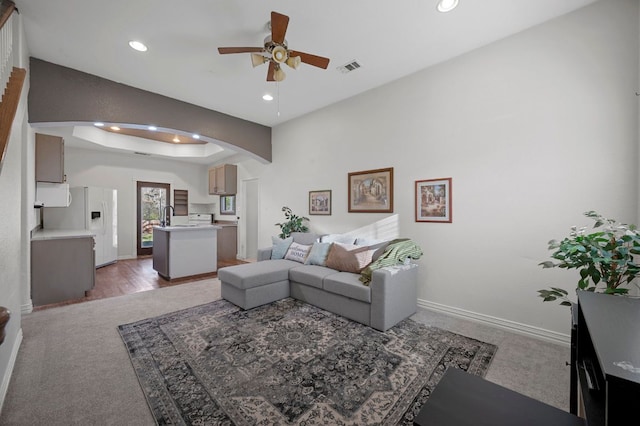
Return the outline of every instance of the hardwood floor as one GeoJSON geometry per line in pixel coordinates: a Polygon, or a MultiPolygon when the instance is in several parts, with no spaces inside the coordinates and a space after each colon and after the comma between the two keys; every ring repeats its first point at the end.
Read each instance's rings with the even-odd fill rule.
{"type": "MultiPolygon", "coordinates": [[[[95,285],[93,289],[87,292],[85,297],[32,308],[36,311],[66,305],[80,303],[88,301],[146,291],[164,287],[179,285],[195,281],[217,277],[217,273],[205,274],[168,281],[161,277],[153,268],[153,256],[144,256],[136,259],[120,260],[113,264],[96,269],[95,285]]],[[[248,263],[240,260],[219,260],[218,268],[237,264],[248,263]]]]}

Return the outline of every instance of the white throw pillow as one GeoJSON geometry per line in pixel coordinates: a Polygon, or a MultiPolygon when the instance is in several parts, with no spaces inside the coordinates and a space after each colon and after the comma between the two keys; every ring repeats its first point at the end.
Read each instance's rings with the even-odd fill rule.
{"type": "Polygon", "coordinates": [[[343,234],[329,234],[327,235],[323,235],[321,239],[321,242],[325,243],[336,242],[348,244],[353,244],[355,241],[355,237],[343,234]]]}
{"type": "Polygon", "coordinates": [[[289,247],[284,258],[287,260],[295,261],[300,263],[304,263],[311,249],[312,245],[304,245],[293,242],[289,247]]]}
{"type": "Polygon", "coordinates": [[[356,238],[355,243],[356,245],[361,246],[370,246],[384,242],[385,240],[381,239],[367,238],[362,238],[358,237],[360,238],[356,238]]]}

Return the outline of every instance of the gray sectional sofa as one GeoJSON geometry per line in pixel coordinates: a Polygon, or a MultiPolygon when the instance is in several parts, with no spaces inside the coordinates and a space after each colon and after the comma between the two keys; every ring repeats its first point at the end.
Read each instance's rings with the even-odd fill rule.
{"type": "MultiPolygon", "coordinates": [[[[343,272],[324,266],[307,264],[285,259],[271,259],[271,249],[259,249],[258,262],[225,267],[218,270],[218,276],[221,282],[222,297],[244,309],[249,309],[288,297],[297,299],[364,324],[381,331],[385,331],[416,312],[417,302],[417,264],[409,262],[373,270],[369,286],[360,281],[360,274],[351,272],[343,272]]],[[[309,245],[317,241],[320,236],[310,233],[293,233],[293,242],[309,245]]]]}

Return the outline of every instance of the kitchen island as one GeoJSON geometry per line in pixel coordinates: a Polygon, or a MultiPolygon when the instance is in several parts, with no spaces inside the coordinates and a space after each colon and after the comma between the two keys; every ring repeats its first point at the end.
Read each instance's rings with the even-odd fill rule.
{"type": "Polygon", "coordinates": [[[169,280],[211,273],[217,271],[217,232],[220,227],[213,225],[176,225],[162,227],[157,225],[153,230],[153,267],[161,277],[169,280]]]}

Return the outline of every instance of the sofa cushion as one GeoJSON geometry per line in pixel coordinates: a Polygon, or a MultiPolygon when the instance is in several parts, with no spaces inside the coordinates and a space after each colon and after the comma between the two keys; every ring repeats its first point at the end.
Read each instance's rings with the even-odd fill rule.
{"type": "Polygon", "coordinates": [[[293,242],[289,247],[286,254],[284,258],[287,260],[295,261],[300,263],[304,263],[311,249],[312,245],[306,245],[300,244],[293,242]]]}
{"type": "Polygon", "coordinates": [[[323,281],[323,289],[326,291],[354,299],[369,303],[371,303],[371,291],[370,287],[364,285],[359,280],[359,274],[344,272],[340,272],[326,276],[323,281]]]}
{"type": "Polygon", "coordinates": [[[271,259],[283,259],[289,247],[293,241],[293,237],[289,237],[281,240],[278,236],[272,236],[272,243],[273,245],[271,253],[271,259]]]}
{"type": "Polygon", "coordinates": [[[319,235],[314,233],[306,232],[292,232],[290,236],[293,238],[293,242],[300,244],[307,245],[311,245],[315,242],[319,240],[319,235]]]}
{"type": "Polygon", "coordinates": [[[305,259],[305,264],[310,265],[314,265],[325,266],[326,260],[331,244],[332,243],[323,243],[317,242],[313,244],[313,245],[306,260],[305,259]]]}
{"type": "Polygon", "coordinates": [[[323,289],[323,279],[330,275],[338,273],[336,270],[322,266],[312,265],[305,265],[293,268],[289,272],[289,277],[291,281],[323,289]]]}
{"type": "Polygon", "coordinates": [[[326,266],[339,271],[356,273],[360,273],[365,267],[371,263],[373,254],[375,251],[366,246],[355,246],[347,244],[333,243],[329,251],[326,262],[326,266]]]}
{"type": "Polygon", "coordinates": [[[221,281],[232,285],[239,289],[246,289],[280,281],[288,280],[289,276],[289,270],[301,264],[289,260],[279,259],[231,266],[218,269],[218,277],[221,281]]]}

